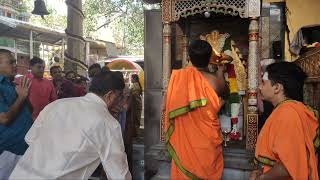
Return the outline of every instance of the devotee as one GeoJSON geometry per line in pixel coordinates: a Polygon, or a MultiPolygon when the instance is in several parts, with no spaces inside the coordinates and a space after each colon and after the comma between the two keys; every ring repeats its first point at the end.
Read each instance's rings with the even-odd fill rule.
{"type": "Polygon", "coordinates": [[[64,78],[62,74],[62,70],[60,66],[52,66],[50,69],[50,75],[52,76],[53,80],[52,80],[56,90],[59,99],[63,98],[74,97],[78,97],[82,96],[86,94],[85,91],[75,86],[75,84],[68,80],[64,78]]]}
{"type": "Polygon", "coordinates": [[[76,73],[73,71],[69,71],[65,74],[65,78],[70,81],[74,83],[75,83],[76,77],[76,73]]]}
{"type": "MultiPolygon", "coordinates": [[[[129,170],[132,171],[133,151],[133,143],[134,121],[133,110],[132,112],[133,107],[132,100],[132,96],[128,86],[126,85],[123,92],[123,97],[121,101],[120,102],[121,106],[118,107],[119,109],[115,111],[119,112],[118,115],[118,119],[121,126],[123,137],[125,148],[126,153],[127,155],[127,159],[129,167],[129,170]]],[[[123,73],[119,71],[116,71],[117,76],[125,81],[123,73]]],[[[108,69],[106,69],[102,68],[102,70],[108,71],[108,69]]],[[[116,110],[111,110],[114,111],[116,110]]]]}
{"type": "Polygon", "coordinates": [[[86,87],[82,87],[84,86],[78,84],[77,81],[77,76],[79,76],[75,73],[77,72],[72,71],[68,71],[65,75],[65,79],[71,82],[72,82],[73,86],[74,86],[73,88],[75,92],[75,94],[78,94],[76,95],[75,96],[75,97],[80,96],[84,96],[86,93],[87,92],[86,87]]]}
{"type": "MultiPolygon", "coordinates": [[[[261,93],[260,93],[258,94],[259,98],[258,98],[260,102],[258,103],[259,113],[259,120],[258,127],[259,133],[262,128],[265,122],[272,112],[273,108],[274,108],[271,102],[266,101],[261,98],[260,99],[261,93]],[[260,108],[259,106],[260,104],[260,108]]],[[[275,60],[273,59],[264,59],[260,61],[261,73],[261,77],[259,78],[259,82],[263,81],[262,80],[263,73],[266,71],[267,66],[273,63],[275,63],[275,60]]]]}
{"type": "Polygon", "coordinates": [[[86,83],[90,80],[87,78],[79,75],[77,79],[76,78],[76,83],[79,87],[83,89],[84,92],[85,90],[85,93],[88,92],[88,83],[86,83]]]}
{"type": "Polygon", "coordinates": [[[26,134],[32,125],[32,118],[31,113],[26,101],[29,93],[29,89],[31,84],[29,79],[25,78],[22,78],[18,86],[12,83],[17,72],[17,68],[16,61],[13,54],[9,51],[4,49],[0,49],[0,179],[8,179],[20,156],[24,154],[28,146],[24,139],[26,134]]]}
{"type": "Polygon", "coordinates": [[[108,111],[112,108],[117,109],[119,99],[122,99],[124,82],[120,79],[112,72],[106,73],[101,72],[93,78],[90,88],[90,93],[83,97],[71,98],[58,100],[48,105],[40,114],[25,138],[29,145],[28,149],[17,165],[9,179],[88,179],[93,172],[98,166],[100,162],[102,163],[108,179],[131,179],[131,175],[129,171],[119,123],[108,111]]]}
{"type": "Polygon", "coordinates": [[[228,87],[224,78],[224,65],[217,65],[217,70],[215,74],[209,73],[208,66],[212,53],[212,48],[208,42],[201,40],[193,40],[188,47],[188,52],[192,65],[180,70],[173,70],[167,90],[165,105],[166,103],[165,112],[166,144],[168,151],[172,158],[171,179],[221,179],[224,166],[222,152],[222,143],[223,141],[220,124],[218,117],[218,113],[222,105],[221,97],[228,91],[228,87]]]}
{"type": "Polygon", "coordinates": [[[63,63],[60,63],[60,58],[56,56],[53,58],[53,61],[51,65],[50,66],[50,67],[57,66],[63,67],[63,63]]]}
{"type": "Polygon", "coordinates": [[[88,70],[89,77],[92,78],[98,73],[101,71],[101,66],[97,63],[95,63],[91,65],[88,70]]]}
{"type": "Polygon", "coordinates": [[[134,126],[134,128],[135,126],[133,135],[135,136],[138,134],[140,127],[141,116],[142,110],[142,87],[139,80],[139,76],[136,74],[132,74],[131,79],[132,84],[130,88],[131,89],[132,101],[132,109],[134,126]]]}
{"type": "Polygon", "coordinates": [[[50,103],[54,101],[58,98],[56,92],[55,88],[53,84],[50,80],[43,78],[45,66],[45,62],[41,59],[37,57],[33,57],[30,61],[31,74],[28,74],[27,77],[31,79],[31,84],[29,96],[29,100],[32,106],[33,112],[32,111],[32,116],[33,120],[35,120],[43,108],[50,103]]]}
{"type": "MultiPolygon", "coordinates": [[[[118,102],[118,106],[115,106],[109,109],[110,112],[114,118],[118,120],[121,126],[123,141],[124,141],[125,151],[127,155],[127,160],[129,168],[129,171],[132,172],[132,160],[133,146],[132,142],[133,132],[134,128],[131,108],[132,108],[130,92],[127,86],[126,86],[123,91],[123,95],[121,99],[120,98],[118,102]]],[[[118,78],[122,80],[120,81],[125,81],[124,78],[123,73],[119,71],[116,71],[112,73],[114,73],[117,79],[118,78]]],[[[101,166],[99,166],[97,170],[95,172],[96,174],[100,174],[100,179],[104,179],[105,175],[104,172],[101,172],[101,166]]],[[[111,71],[105,68],[102,68],[101,71],[106,73],[111,72],[111,71]]]]}
{"type": "Polygon", "coordinates": [[[319,124],[316,115],[315,111],[303,104],[303,90],[304,82],[307,76],[296,64],[288,62],[282,62],[269,65],[263,76],[262,83],[258,86],[264,100],[271,102],[275,108],[265,123],[258,137],[256,146],[255,157],[255,161],[258,169],[252,172],[250,178],[251,180],[260,179],[258,180],[271,179],[295,179],[299,180],[306,179],[311,179],[315,180],[319,179],[318,174],[318,168],[317,155],[319,148],[319,133],[318,129],[319,124]]]}

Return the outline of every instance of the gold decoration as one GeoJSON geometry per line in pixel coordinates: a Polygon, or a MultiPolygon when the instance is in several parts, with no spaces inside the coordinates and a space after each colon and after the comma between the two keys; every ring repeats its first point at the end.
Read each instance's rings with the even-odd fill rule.
{"type": "Polygon", "coordinates": [[[230,37],[231,36],[227,33],[221,34],[216,30],[215,30],[210,33],[206,35],[202,35],[201,34],[200,39],[206,41],[211,45],[213,53],[210,63],[215,64],[224,64],[229,63],[232,61],[232,57],[229,57],[231,56],[225,54],[222,50],[225,44],[226,39],[230,37]]]}
{"type": "Polygon", "coordinates": [[[230,35],[228,33],[220,34],[219,31],[215,30],[210,33],[204,36],[202,34],[200,37],[201,40],[205,40],[206,41],[211,45],[213,50],[216,54],[218,56],[219,56],[221,52],[222,54],[222,50],[224,46],[225,42],[226,39],[230,37],[230,35]]]}
{"type": "Polygon", "coordinates": [[[232,41],[232,47],[231,45],[232,51],[233,62],[236,74],[237,79],[238,89],[240,91],[246,91],[247,87],[247,76],[245,68],[242,63],[240,58],[243,56],[240,54],[240,50],[234,46],[236,42],[232,41]]]}
{"type": "Polygon", "coordinates": [[[247,134],[246,145],[246,149],[250,150],[254,150],[255,149],[258,133],[258,114],[248,114],[247,117],[247,134]]]}
{"type": "MultiPolygon", "coordinates": [[[[226,55],[225,53],[221,52],[224,46],[226,39],[230,37],[231,36],[227,33],[221,34],[216,30],[215,30],[210,33],[206,35],[201,35],[199,39],[207,41],[212,47],[213,53],[212,61],[211,59],[210,64],[224,64],[232,62],[234,65],[235,70],[237,79],[238,90],[241,91],[246,91],[247,87],[247,74],[245,68],[241,62],[242,54],[241,54],[239,49],[235,47],[235,42],[231,40],[231,56],[226,55]]],[[[216,65],[209,65],[209,69],[213,69],[210,71],[215,72],[216,68],[214,66],[216,65]]]]}

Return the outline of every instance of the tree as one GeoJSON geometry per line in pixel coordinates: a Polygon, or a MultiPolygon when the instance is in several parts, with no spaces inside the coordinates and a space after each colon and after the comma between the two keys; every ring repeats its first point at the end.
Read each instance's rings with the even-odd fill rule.
{"type": "Polygon", "coordinates": [[[57,12],[54,8],[50,7],[48,7],[48,11],[50,14],[46,16],[45,17],[44,19],[39,16],[31,16],[31,17],[30,21],[33,23],[46,26],[47,27],[54,29],[61,30],[65,30],[67,26],[67,17],[62,15],[57,14],[57,12]]]}
{"type": "MultiPolygon", "coordinates": [[[[142,0],[83,0],[83,11],[85,15],[84,24],[84,36],[98,38],[96,32],[100,29],[106,27],[112,30],[116,43],[122,50],[121,54],[126,55],[139,55],[143,54],[144,36],[144,21],[143,12],[144,8],[142,0]]],[[[56,9],[52,8],[54,7],[47,6],[48,10],[51,13],[43,19],[38,16],[31,16],[30,22],[37,24],[43,25],[55,29],[64,30],[67,25],[67,17],[58,14],[56,9]]],[[[33,10],[33,6],[34,0],[23,0],[26,5],[28,13],[33,10]]]]}
{"type": "Polygon", "coordinates": [[[84,19],[85,32],[84,32],[86,36],[94,36],[94,32],[104,27],[110,27],[113,31],[113,36],[115,37],[116,43],[119,46],[123,49],[122,54],[125,55],[139,55],[143,54],[144,29],[143,4],[141,0],[86,0],[84,4],[84,12],[86,16],[85,21],[84,19]]]}

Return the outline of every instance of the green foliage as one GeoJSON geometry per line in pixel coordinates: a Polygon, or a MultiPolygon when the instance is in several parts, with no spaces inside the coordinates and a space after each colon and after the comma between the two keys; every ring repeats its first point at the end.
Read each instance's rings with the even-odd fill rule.
{"type": "Polygon", "coordinates": [[[85,35],[90,36],[94,36],[94,32],[99,29],[103,27],[108,27],[113,30],[113,35],[115,39],[117,45],[121,47],[124,51],[120,52],[124,55],[139,55],[143,54],[144,28],[143,5],[141,0],[87,0],[84,4],[84,12],[86,16],[85,23],[84,22],[85,35]]]}
{"type": "MultiPolygon", "coordinates": [[[[58,11],[52,7],[48,6],[47,5],[47,10],[48,10],[50,14],[45,16],[45,18],[43,19],[39,16],[35,15],[31,15],[30,20],[30,22],[38,25],[42,25],[53,29],[61,30],[65,30],[67,26],[67,17],[62,15],[60,15],[56,12],[58,11]]],[[[23,0],[23,3],[26,10],[26,12],[30,12],[31,13],[34,7],[34,0],[23,0]]]]}
{"type": "MultiPolygon", "coordinates": [[[[83,11],[85,15],[85,18],[83,23],[84,27],[84,35],[88,37],[92,37],[97,38],[96,35],[97,30],[106,27],[112,30],[117,46],[120,46],[122,50],[121,55],[143,55],[144,37],[144,16],[143,14],[144,8],[142,0],[83,0],[83,11]]],[[[32,15],[30,21],[31,22],[37,24],[43,25],[48,27],[56,29],[63,30],[67,27],[67,17],[58,14],[54,8],[46,6],[50,14],[43,19],[41,17],[32,15]]],[[[28,13],[33,10],[33,6],[34,0],[22,0],[24,3],[28,13]]]]}
{"type": "Polygon", "coordinates": [[[56,10],[51,7],[47,7],[48,10],[50,14],[48,15],[43,19],[39,16],[34,16],[36,15],[31,16],[31,17],[30,21],[33,23],[43,25],[50,28],[60,30],[65,30],[67,26],[67,17],[62,15],[58,15],[56,11],[56,10]]]}

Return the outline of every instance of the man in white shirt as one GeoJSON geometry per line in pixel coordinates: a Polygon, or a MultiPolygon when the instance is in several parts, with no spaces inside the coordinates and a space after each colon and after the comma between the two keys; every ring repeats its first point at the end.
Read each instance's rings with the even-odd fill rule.
{"type": "Polygon", "coordinates": [[[108,109],[117,107],[121,101],[124,85],[124,81],[120,79],[112,72],[100,72],[92,81],[90,88],[90,93],[83,97],[62,99],[49,104],[40,114],[25,138],[29,146],[26,152],[20,160],[9,179],[88,179],[101,162],[107,175],[108,179],[124,180],[131,179],[131,175],[129,171],[121,133],[121,127],[117,120],[113,118],[108,109]]]}

